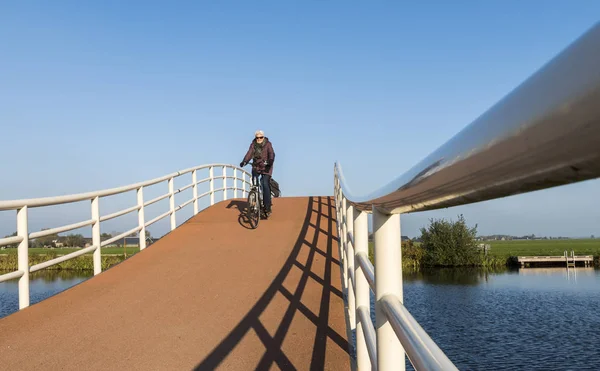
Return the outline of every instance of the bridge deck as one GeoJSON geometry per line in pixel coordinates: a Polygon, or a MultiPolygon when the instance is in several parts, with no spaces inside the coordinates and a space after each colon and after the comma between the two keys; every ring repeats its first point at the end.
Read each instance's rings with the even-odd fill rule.
{"type": "Polygon", "coordinates": [[[203,211],[141,253],[95,277],[44,301],[0,320],[0,369],[72,369],[170,370],[253,369],[349,369],[348,347],[338,264],[334,201],[327,197],[276,199],[271,219],[261,222],[257,230],[246,229],[237,217],[246,203],[238,199],[225,201],[203,211]]]}

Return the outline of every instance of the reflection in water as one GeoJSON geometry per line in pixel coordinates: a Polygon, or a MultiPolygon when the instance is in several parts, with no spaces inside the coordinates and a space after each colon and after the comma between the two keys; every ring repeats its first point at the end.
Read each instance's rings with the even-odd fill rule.
{"type": "Polygon", "coordinates": [[[405,306],[460,370],[525,370],[599,369],[598,364],[600,357],[600,311],[600,271],[592,268],[579,268],[568,270],[564,268],[527,268],[500,272],[444,269],[405,274],[404,289],[405,306]]]}
{"type": "MultiPolygon", "coordinates": [[[[537,268],[492,270],[475,268],[445,269],[404,270],[404,304],[414,317],[460,370],[525,370],[600,369],[597,365],[600,357],[600,330],[600,316],[598,309],[600,302],[600,271],[593,268],[537,268]]],[[[371,318],[375,321],[374,298],[372,294],[371,301],[371,318]]],[[[408,360],[406,370],[413,369],[408,360]]]]}
{"type": "Polygon", "coordinates": [[[65,281],[69,282],[73,280],[80,281],[81,278],[88,278],[93,276],[93,271],[85,270],[80,271],[76,270],[48,270],[46,271],[38,271],[30,274],[30,280],[43,280],[44,282],[65,281]]]}
{"type": "Polygon", "coordinates": [[[456,284],[461,285],[476,285],[482,282],[487,282],[490,274],[496,274],[506,272],[508,268],[484,268],[461,267],[457,268],[425,268],[414,270],[410,270],[404,269],[403,274],[404,282],[412,282],[419,281],[431,284],[448,285],[452,285],[456,284]]]}
{"type": "MultiPolygon", "coordinates": [[[[63,291],[93,276],[93,271],[88,270],[84,271],[70,270],[42,270],[30,274],[30,304],[32,305],[38,302],[63,291]]],[[[14,312],[18,311],[18,279],[0,283],[0,318],[8,315],[14,312]]],[[[0,275],[7,272],[0,271],[0,275]]]]}

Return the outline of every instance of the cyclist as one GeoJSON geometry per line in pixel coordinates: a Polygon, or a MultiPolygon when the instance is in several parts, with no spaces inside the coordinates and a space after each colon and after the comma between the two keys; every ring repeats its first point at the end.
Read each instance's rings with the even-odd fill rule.
{"type": "Polygon", "coordinates": [[[273,165],[275,157],[275,153],[272,145],[268,138],[264,136],[264,132],[258,129],[255,133],[255,138],[251,143],[249,149],[239,167],[244,167],[253,158],[252,173],[253,178],[258,178],[260,175],[260,184],[262,189],[263,201],[266,215],[269,216],[271,213],[271,196],[270,181],[273,171],[273,165]]]}

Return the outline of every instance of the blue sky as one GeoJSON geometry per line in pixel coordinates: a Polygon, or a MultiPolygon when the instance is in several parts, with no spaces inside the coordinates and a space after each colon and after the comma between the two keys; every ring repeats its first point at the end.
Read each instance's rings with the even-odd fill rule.
{"type": "MultiPolygon", "coordinates": [[[[600,2],[594,1],[352,2],[351,1],[173,1],[97,1],[8,1],[0,3],[0,123],[3,135],[0,199],[39,197],[96,190],[145,180],[196,165],[215,162],[239,163],[256,129],[263,129],[273,143],[277,156],[274,174],[286,196],[331,195],[333,162],[341,160],[348,183],[357,194],[371,192],[403,173],[484,112],[599,20],[600,2]]],[[[461,213],[484,234],[496,233],[577,236],[600,235],[600,181],[589,182],[467,206],[402,216],[403,233],[413,237],[429,218],[454,217],[461,213]]],[[[88,205],[74,205],[70,208],[31,211],[32,230],[88,219],[88,205]]],[[[0,212],[0,236],[15,231],[14,212],[0,212]]],[[[108,202],[103,210],[116,210],[135,201],[124,196],[108,202]]],[[[133,220],[125,219],[107,226],[107,230],[127,230],[133,220]]],[[[154,235],[166,233],[167,222],[154,226],[154,235]]]]}

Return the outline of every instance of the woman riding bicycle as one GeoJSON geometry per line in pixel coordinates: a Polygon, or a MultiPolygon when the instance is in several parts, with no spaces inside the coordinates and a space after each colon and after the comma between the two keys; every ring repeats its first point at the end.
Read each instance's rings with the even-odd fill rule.
{"type": "Polygon", "coordinates": [[[273,171],[273,165],[275,157],[275,153],[272,145],[268,138],[264,136],[264,132],[261,130],[255,131],[255,138],[251,143],[249,149],[239,167],[244,167],[253,158],[252,171],[252,176],[258,178],[260,175],[260,182],[262,190],[265,211],[267,215],[271,215],[271,196],[270,181],[273,171]]]}

